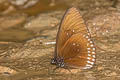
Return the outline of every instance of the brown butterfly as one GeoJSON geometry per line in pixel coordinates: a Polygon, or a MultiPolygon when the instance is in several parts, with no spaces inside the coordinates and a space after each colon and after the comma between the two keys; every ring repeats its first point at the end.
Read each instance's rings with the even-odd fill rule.
{"type": "Polygon", "coordinates": [[[96,59],[96,49],[94,43],[91,39],[91,37],[89,31],[84,22],[80,14],[79,10],[75,9],[77,8],[71,7],[73,8],[68,9],[65,14],[63,18],[59,27],[58,33],[57,34],[55,50],[54,56],[51,60],[51,64],[54,64],[58,66],[56,67],[68,68],[66,67],[77,68],[88,69],[92,68],[95,63],[96,59]]]}

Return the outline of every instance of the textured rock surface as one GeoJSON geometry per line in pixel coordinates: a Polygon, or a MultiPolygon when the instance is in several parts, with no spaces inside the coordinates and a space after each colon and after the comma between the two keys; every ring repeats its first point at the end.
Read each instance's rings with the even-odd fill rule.
{"type": "MultiPolygon", "coordinates": [[[[46,7],[42,5],[41,7],[39,1],[38,2],[27,7],[23,7],[25,6],[25,4],[28,4],[30,0],[21,0],[21,5],[17,5],[17,2],[15,3],[11,3],[10,0],[4,0],[0,0],[0,24],[0,59],[0,80],[55,80],[108,80],[120,80],[120,62],[119,64],[120,58],[120,29],[119,25],[120,25],[119,0],[75,0],[71,2],[73,0],[63,0],[65,1],[59,0],[43,0],[42,4],[47,5],[46,7]],[[92,38],[93,38],[97,47],[97,59],[96,64],[92,69],[88,70],[71,70],[72,73],[65,69],[58,69],[54,72],[53,70],[56,66],[50,64],[50,60],[54,52],[55,41],[56,35],[60,21],[65,11],[68,6],[75,6],[79,8],[80,12],[92,34],[92,38]],[[23,4],[25,3],[24,1],[28,3],[23,4]]],[[[18,1],[19,3],[19,0],[11,0],[12,2],[18,1]]]]}

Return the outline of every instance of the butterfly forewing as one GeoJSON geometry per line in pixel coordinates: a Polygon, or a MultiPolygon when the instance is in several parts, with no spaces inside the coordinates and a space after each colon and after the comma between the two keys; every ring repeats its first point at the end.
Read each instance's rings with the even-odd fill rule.
{"type": "Polygon", "coordinates": [[[80,32],[81,33],[87,33],[87,28],[86,28],[83,20],[81,16],[80,15],[79,11],[75,8],[72,8],[68,9],[64,16],[62,21],[61,22],[60,28],[58,32],[57,39],[57,48],[56,49],[58,50],[56,50],[58,54],[61,48],[62,48],[65,43],[72,35],[80,32]]]}

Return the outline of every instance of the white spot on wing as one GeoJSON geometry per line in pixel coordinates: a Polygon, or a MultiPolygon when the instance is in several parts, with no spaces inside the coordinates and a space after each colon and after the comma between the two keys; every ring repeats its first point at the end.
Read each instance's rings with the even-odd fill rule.
{"type": "Polygon", "coordinates": [[[87,50],[90,50],[92,48],[87,48],[87,50]]]}
{"type": "Polygon", "coordinates": [[[95,61],[95,59],[92,59],[92,61],[95,61]]]}
{"type": "Polygon", "coordinates": [[[88,38],[88,41],[90,41],[90,38],[88,38]]]}
{"type": "Polygon", "coordinates": [[[87,35],[86,38],[89,38],[87,35]]]}
{"type": "Polygon", "coordinates": [[[95,54],[95,52],[92,52],[92,54],[95,54]]]}
{"type": "Polygon", "coordinates": [[[76,45],[74,42],[73,45],[76,45]]]}
{"type": "Polygon", "coordinates": [[[83,35],[84,38],[86,35],[83,35]]]}
{"type": "Polygon", "coordinates": [[[88,57],[86,58],[90,60],[92,58],[88,57]]]}
{"type": "Polygon", "coordinates": [[[88,56],[91,56],[89,53],[88,56]]]}
{"type": "Polygon", "coordinates": [[[89,46],[93,47],[95,45],[92,44],[89,46]]]}
{"type": "Polygon", "coordinates": [[[95,55],[92,55],[93,58],[95,58],[95,55]]]}
{"type": "Polygon", "coordinates": [[[88,34],[89,35],[90,35],[89,31],[88,34]]]}
{"type": "Polygon", "coordinates": [[[69,35],[68,32],[67,35],[69,35]]]}
{"type": "Polygon", "coordinates": [[[71,31],[76,32],[74,30],[71,31]]]}
{"type": "Polygon", "coordinates": [[[87,61],[87,63],[89,63],[93,65],[94,63],[95,62],[87,61]]]}
{"type": "Polygon", "coordinates": [[[90,41],[90,43],[93,43],[93,41],[90,41]]]}
{"type": "Polygon", "coordinates": [[[90,51],[87,52],[90,53],[90,51]]]}
{"type": "Polygon", "coordinates": [[[94,50],[95,50],[95,48],[91,48],[94,50]]]}
{"type": "Polygon", "coordinates": [[[86,64],[86,67],[92,67],[92,65],[86,64]]]}
{"type": "Polygon", "coordinates": [[[91,62],[92,66],[94,63],[95,62],[91,62]]]}

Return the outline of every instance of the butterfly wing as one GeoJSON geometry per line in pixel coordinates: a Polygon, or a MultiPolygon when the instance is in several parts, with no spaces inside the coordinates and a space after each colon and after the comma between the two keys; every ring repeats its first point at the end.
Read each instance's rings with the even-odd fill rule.
{"type": "Polygon", "coordinates": [[[90,68],[94,65],[95,61],[96,54],[95,51],[94,43],[93,42],[90,38],[90,34],[81,16],[80,15],[79,11],[75,8],[70,8],[65,14],[62,21],[61,22],[61,26],[60,24],[59,30],[57,35],[55,52],[56,52],[55,54],[64,59],[65,64],[69,66],[77,67],[90,68]]]}
{"type": "Polygon", "coordinates": [[[77,33],[85,33],[86,35],[87,31],[87,27],[86,27],[82,18],[80,15],[79,11],[75,8],[74,7],[69,9],[68,9],[65,14],[61,22],[57,36],[56,42],[55,55],[58,55],[62,53],[60,53],[61,49],[67,40],[73,35],[77,33]]]}

